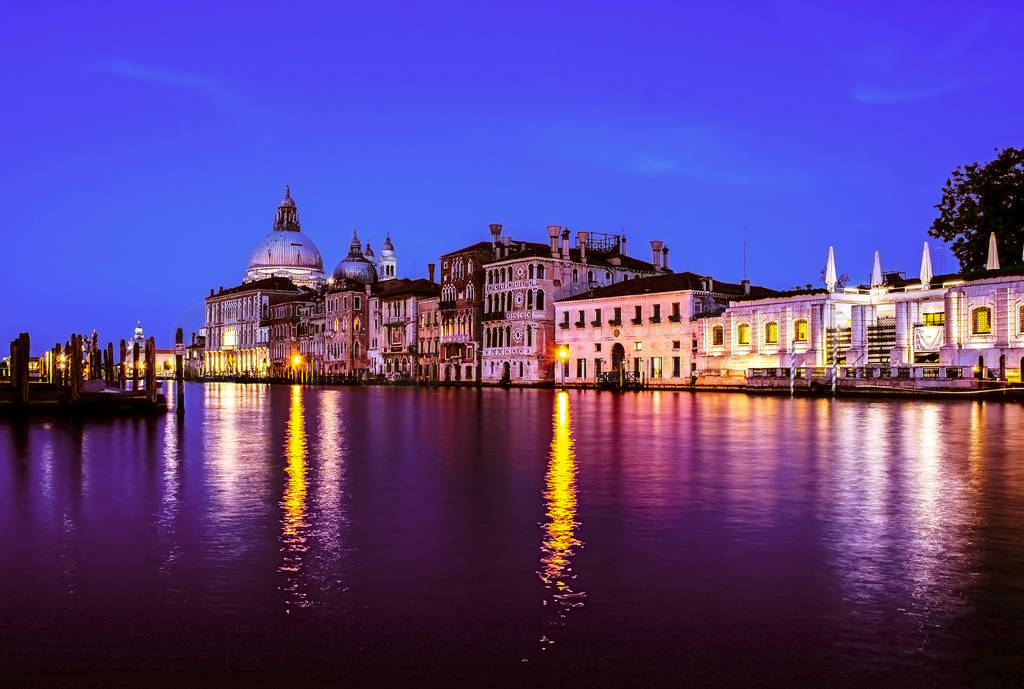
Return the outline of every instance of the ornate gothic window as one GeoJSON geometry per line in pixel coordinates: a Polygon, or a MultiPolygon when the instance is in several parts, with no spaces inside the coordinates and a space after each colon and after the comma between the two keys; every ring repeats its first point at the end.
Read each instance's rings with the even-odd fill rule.
{"type": "Polygon", "coordinates": [[[540,310],[544,309],[544,294],[543,290],[538,290],[536,294],[536,309],[540,310]]]}
{"type": "Polygon", "coordinates": [[[545,268],[543,264],[538,264],[536,272],[537,279],[544,279],[545,275],[545,268]]]}

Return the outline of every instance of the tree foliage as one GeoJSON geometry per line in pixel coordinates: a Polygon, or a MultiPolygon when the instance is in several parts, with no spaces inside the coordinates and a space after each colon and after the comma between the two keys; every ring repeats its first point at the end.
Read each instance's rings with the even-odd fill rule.
{"type": "Polygon", "coordinates": [[[949,243],[951,252],[959,259],[962,270],[969,272],[983,269],[986,264],[990,232],[996,233],[1000,262],[1003,267],[1021,265],[1024,248],[1024,150],[1009,147],[1001,151],[996,149],[998,156],[986,164],[974,163],[956,168],[943,186],[941,202],[935,206],[940,211],[928,233],[949,243]]]}

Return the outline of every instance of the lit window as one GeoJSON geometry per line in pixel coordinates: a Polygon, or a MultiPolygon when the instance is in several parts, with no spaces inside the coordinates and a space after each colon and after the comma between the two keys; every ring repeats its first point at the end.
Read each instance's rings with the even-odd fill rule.
{"type": "Polygon", "coordinates": [[[808,341],[808,324],[805,319],[801,319],[794,322],[794,341],[804,343],[808,341]]]}
{"type": "Polygon", "coordinates": [[[737,341],[739,345],[750,345],[750,327],[748,323],[743,323],[738,326],[737,335],[737,341]]]}
{"type": "Polygon", "coordinates": [[[717,325],[712,328],[712,346],[719,347],[724,346],[724,327],[720,325],[717,325]]]}
{"type": "Polygon", "coordinates": [[[922,315],[922,321],[925,326],[944,326],[944,315],[943,311],[938,313],[926,313],[922,315]]]}
{"type": "Polygon", "coordinates": [[[972,334],[978,335],[985,334],[991,334],[992,330],[991,309],[987,307],[982,307],[972,310],[972,334]]]}
{"type": "Polygon", "coordinates": [[[766,324],[765,331],[765,340],[766,344],[778,344],[778,324],[775,322],[770,322],[766,324]]]}
{"type": "Polygon", "coordinates": [[[636,342],[634,346],[634,347],[636,351],[641,351],[642,349],[642,342],[636,342]]]}
{"type": "Polygon", "coordinates": [[[662,378],[662,364],[663,360],[662,357],[651,357],[651,378],[662,378]]]}

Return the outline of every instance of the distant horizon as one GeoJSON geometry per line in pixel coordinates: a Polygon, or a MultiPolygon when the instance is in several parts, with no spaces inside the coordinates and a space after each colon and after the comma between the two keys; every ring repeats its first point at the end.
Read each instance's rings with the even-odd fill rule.
{"type": "Polygon", "coordinates": [[[1024,22],[1024,7],[996,2],[970,12],[952,3],[918,7],[841,8],[645,3],[594,3],[584,15],[569,6],[532,3],[486,8],[459,2],[379,8],[325,3],[284,10],[276,3],[210,7],[187,1],[174,7],[11,8],[1,84],[14,105],[0,115],[6,130],[7,263],[2,285],[9,297],[3,337],[29,331],[36,350],[96,329],[104,343],[129,336],[137,321],[163,345],[178,327],[196,331],[210,287],[240,284],[250,251],[270,229],[275,206],[290,184],[305,232],[320,249],[326,273],[346,254],[353,227],[377,250],[388,233],[396,247],[400,277],[426,277],[427,265],[449,250],[489,238],[488,224],[498,222],[514,238],[546,243],[545,225],[627,234],[630,255],[647,260],[652,238],[669,246],[670,268],[738,282],[743,278],[745,225],[747,279],[775,290],[818,281],[829,245],[835,246],[838,271],[860,282],[878,249],[885,269],[916,275],[922,242],[929,241],[936,274],[959,269],[946,244],[927,236],[945,180],[957,166],[993,159],[996,149],[1019,145],[1024,94],[1016,85],[1024,48],[1008,28],[1024,22]]]}

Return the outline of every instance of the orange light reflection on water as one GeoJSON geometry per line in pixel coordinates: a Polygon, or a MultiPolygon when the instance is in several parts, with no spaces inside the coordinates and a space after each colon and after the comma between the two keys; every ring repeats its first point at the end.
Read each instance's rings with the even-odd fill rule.
{"type": "Polygon", "coordinates": [[[309,603],[308,596],[300,584],[300,573],[307,548],[306,525],[306,454],[307,450],[301,386],[292,386],[288,420],[286,428],[285,453],[286,457],[285,474],[286,480],[281,505],[283,511],[282,528],[282,562],[278,571],[285,575],[286,581],[282,589],[285,593],[285,606],[286,612],[294,608],[306,607],[309,603]]]}

